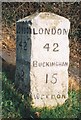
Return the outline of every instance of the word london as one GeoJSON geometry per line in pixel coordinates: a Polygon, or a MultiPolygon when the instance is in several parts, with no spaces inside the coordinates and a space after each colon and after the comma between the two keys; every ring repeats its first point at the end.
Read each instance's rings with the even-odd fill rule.
{"type": "Polygon", "coordinates": [[[58,30],[56,27],[52,28],[40,28],[37,30],[34,28],[27,27],[26,29],[26,27],[22,27],[22,28],[19,26],[17,26],[18,30],[17,28],[17,33],[20,34],[34,34],[35,35],[39,34],[43,35],[41,34],[52,35],[57,35],[55,34],[60,35],[67,35],[68,33],[68,29],[63,28],[62,30],[62,28],[58,28],[58,30]]]}

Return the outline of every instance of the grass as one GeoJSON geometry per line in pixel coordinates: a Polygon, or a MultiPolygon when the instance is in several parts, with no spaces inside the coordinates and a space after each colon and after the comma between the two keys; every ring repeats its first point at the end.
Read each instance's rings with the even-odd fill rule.
{"type": "Polygon", "coordinates": [[[35,115],[36,112],[40,113],[39,118],[48,118],[46,119],[51,118],[79,118],[80,112],[81,114],[80,98],[80,91],[73,91],[75,90],[69,91],[68,95],[69,93],[69,98],[62,106],[58,106],[55,108],[50,109],[46,108],[39,109],[37,108],[32,108],[30,104],[30,98],[25,94],[20,93],[15,87],[14,82],[13,82],[9,80],[8,80],[7,76],[3,71],[2,78],[2,83],[3,87],[2,88],[2,115],[3,117],[1,118],[30,118],[30,116],[33,120],[36,116],[35,115]]]}

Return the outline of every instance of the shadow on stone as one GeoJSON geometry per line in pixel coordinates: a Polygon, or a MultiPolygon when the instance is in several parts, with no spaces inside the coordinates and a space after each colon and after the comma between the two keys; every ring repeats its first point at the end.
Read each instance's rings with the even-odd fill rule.
{"type": "Polygon", "coordinates": [[[16,28],[17,26],[16,33],[16,65],[15,84],[20,91],[26,94],[29,94],[30,92],[30,71],[31,55],[31,28],[30,26],[32,25],[31,21],[21,22],[22,21],[17,21],[16,28]]]}

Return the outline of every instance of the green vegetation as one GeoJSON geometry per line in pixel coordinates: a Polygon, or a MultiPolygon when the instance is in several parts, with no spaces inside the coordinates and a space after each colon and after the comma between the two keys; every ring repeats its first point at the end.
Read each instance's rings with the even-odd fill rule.
{"type": "Polygon", "coordinates": [[[3,118],[34,118],[36,112],[40,113],[39,118],[79,118],[79,115],[81,111],[80,100],[79,101],[80,96],[80,92],[79,91],[75,92],[77,91],[69,91],[69,99],[66,101],[64,105],[60,106],[58,106],[55,108],[50,109],[46,108],[41,109],[33,108],[30,106],[30,100],[26,94],[23,94],[18,91],[15,87],[14,83],[9,80],[8,80],[7,76],[3,71],[2,78],[3,78],[2,81],[3,86],[2,93],[2,112],[3,118]]]}

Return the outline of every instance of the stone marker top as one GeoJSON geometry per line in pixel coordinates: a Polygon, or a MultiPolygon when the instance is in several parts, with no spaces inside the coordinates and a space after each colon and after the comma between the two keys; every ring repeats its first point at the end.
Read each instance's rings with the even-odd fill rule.
{"type": "Polygon", "coordinates": [[[38,17],[42,19],[43,21],[43,19],[48,20],[48,19],[53,20],[56,22],[58,21],[60,22],[64,21],[68,22],[70,21],[66,18],[53,13],[49,12],[43,12],[37,13],[37,12],[32,15],[26,17],[17,21],[18,22],[24,22],[34,19],[38,18],[38,17]],[[56,21],[55,20],[56,18],[56,21]]]}
{"type": "Polygon", "coordinates": [[[36,12],[35,14],[26,17],[17,21],[17,24],[18,22],[30,22],[31,21],[33,23],[33,22],[36,22],[37,24],[39,24],[40,28],[42,24],[43,23],[45,22],[46,23],[46,26],[43,26],[43,27],[47,27],[48,26],[48,27],[51,27],[52,26],[53,27],[53,24],[54,24],[54,26],[58,26],[58,24],[62,25],[60,27],[62,26],[63,27],[64,26],[66,28],[68,27],[68,30],[70,28],[70,23],[69,20],[67,18],[63,17],[50,12],[40,12],[40,13],[38,13],[36,12]],[[50,25],[50,23],[52,23],[52,25],[51,26],[48,26],[48,24],[50,25]],[[48,22],[50,22],[48,23],[48,22]]]}

